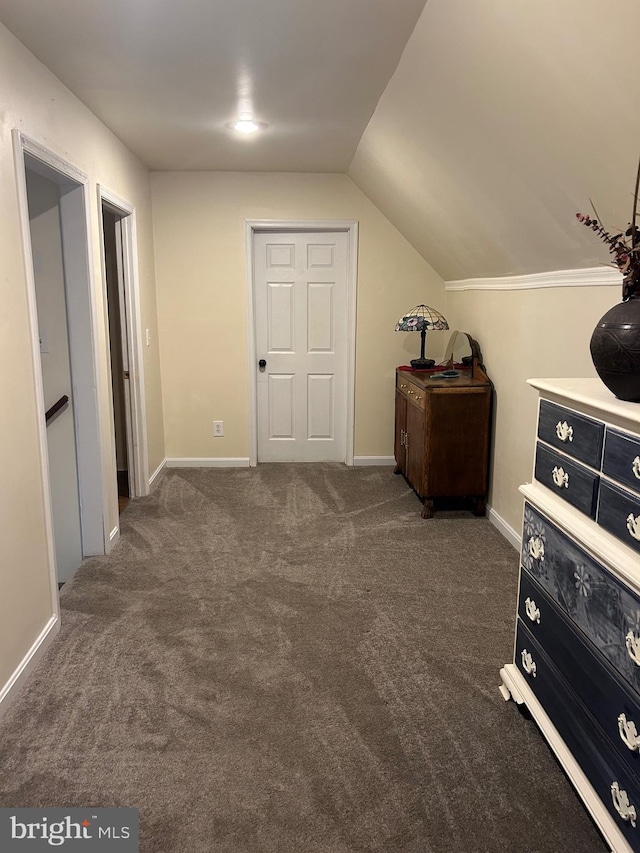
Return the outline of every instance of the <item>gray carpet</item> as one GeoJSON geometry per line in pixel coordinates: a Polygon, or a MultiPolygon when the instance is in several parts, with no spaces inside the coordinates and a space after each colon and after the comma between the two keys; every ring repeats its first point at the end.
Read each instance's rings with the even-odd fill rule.
{"type": "Polygon", "coordinates": [[[486,520],[453,510],[422,521],[418,499],[390,469],[281,464],[249,469],[168,470],[151,496],[131,503],[122,516],[122,539],[109,557],[88,560],[61,593],[62,627],[59,637],[0,725],[0,806],[135,806],[141,810],[141,851],[164,853],[345,853],[352,851],[427,853],[559,853],[602,853],[606,848],[532,721],[498,694],[499,667],[512,657],[518,555],[486,520]]]}

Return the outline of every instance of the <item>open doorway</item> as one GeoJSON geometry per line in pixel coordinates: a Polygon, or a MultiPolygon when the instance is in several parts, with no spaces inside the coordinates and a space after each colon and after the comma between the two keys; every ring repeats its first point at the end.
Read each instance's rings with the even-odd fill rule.
{"type": "Polygon", "coordinates": [[[105,276],[107,297],[114,429],[119,512],[121,515],[131,496],[131,489],[129,467],[129,447],[132,442],[130,431],[129,359],[127,346],[126,325],[126,307],[124,299],[124,267],[120,223],[122,217],[103,204],[102,208],[105,276]]]}
{"type": "Polygon", "coordinates": [[[86,175],[15,130],[13,134],[32,338],[45,513],[54,606],[57,612],[56,588],[71,577],[84,557],[105,553],[105,525],[95,351],[93,290],[89,254],[86,175]]]}
{"type": "MultiPolygon", "coordinates": [[[[136,217],[134,207],[104,187],[98,186],[99,211],[102,235],[103,284],[107,309],[111,375],[113,426],[113,459],[117,477],[119,512],[122,513],[129,500],[149,493],[142,345],[140,322],[136,225],[136,217]]],[[[146,329],[146,345],[150,345],[150,331],[146,329]]]]}

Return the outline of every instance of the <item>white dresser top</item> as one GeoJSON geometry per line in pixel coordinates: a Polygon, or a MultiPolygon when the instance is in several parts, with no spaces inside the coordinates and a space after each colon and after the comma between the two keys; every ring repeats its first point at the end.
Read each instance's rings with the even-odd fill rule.
{"type": "Polygon", "coordinates": [[[528,384],[541,391],[545,397],[552,397],[560,401],[577,403],[582,410],[587,406],[591,411],[593,415],[602,419],[616,422],[623,421],[628,429],[640,431],[640,403],[633,403],[619,400],[605,386],[599,379],[587,378],[559,379],[534,378],[527,380],[528,384]]]}

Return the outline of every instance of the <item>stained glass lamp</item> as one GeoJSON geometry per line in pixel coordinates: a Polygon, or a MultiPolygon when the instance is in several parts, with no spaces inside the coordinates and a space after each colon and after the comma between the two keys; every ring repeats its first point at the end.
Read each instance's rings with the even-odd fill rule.
{"type": "Polygon", "coordinates": [[[421,332],[421,351],[419,359],[410,360],[411,367],[416,370],[430,369],[435,363],[434,359],[425,359],[425,343],[427,330],[448,330],[449,326],[444,316],[436,310],[421,303],[402,317],[396,325],[395,331],[421,332]]]}

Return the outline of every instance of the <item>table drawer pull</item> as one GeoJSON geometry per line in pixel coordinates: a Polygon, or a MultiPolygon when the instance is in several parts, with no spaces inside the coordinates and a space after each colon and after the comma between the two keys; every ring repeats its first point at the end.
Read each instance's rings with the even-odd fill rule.
{"type": "Polygon", "coordinates": [[[636,751],[640,752],[640,736],[637,731],[635,723],[631,720],[627,720],[626,715],[623,713],[618,716],[618,723],[620,738],[630,751],[636,751]]]}
{"type": "Polygon", "coordinates": [[[640,541],[640,515],[635,516],[631,512],[627,517],[627,528],[630,534],[635,540],[640,541]]]}
{"type": "Polygon", "coordinates": [[[640,479],[640,456],[636,456],[633,461],[632,466],[632,471],[634,475],[637,479],[640,479]]]}
{"type": "Polygon", "coordinates": [[[569,476],[562,467],[557,468],[557,466],[553,468],[552,473],[553,480],[558,488],[569,488],[569,476]]]}
{"type": "Polygon", "coordinates": [[[533,622],[540,623],[540,611],[536,604],[534,600],[529,597],[527,597],[525,601],[525,610],[528,618],[533,622]]]}
{"type": "Polygon", "coordinates": [[[566,421],[559,421],[556,425],[555,431],[556,431],[557,438],[563,442],[573,442],[573,427],[569,425],[566,421]]]}
{"type": "Polygon", "coordinates": [[[524,669],[527,673],[533,677],[536,677],[537,667],[535,662],[530,654],[527,649],[523,649],[521,655],[522,665],[524,669]]]}
{"type": "Polygon", "coordinates": [[[634,806],[630,804],[627,792],[620,789],[618,782],[613,782],[611,786],[611,793],[613,805],[617,812],[624,821],[629,821],[632,827],[636,828],[636,810],[634,806]]]}

